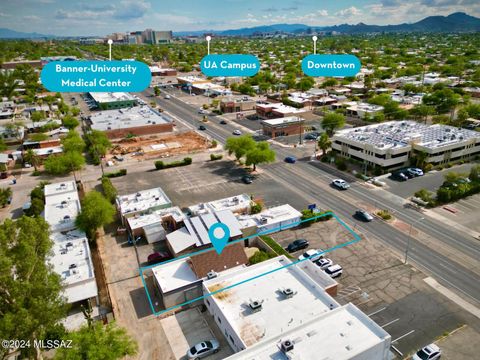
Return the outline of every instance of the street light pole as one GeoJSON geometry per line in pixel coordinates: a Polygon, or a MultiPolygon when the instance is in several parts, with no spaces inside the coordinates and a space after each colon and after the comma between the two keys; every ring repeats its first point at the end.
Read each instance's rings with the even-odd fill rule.
{"type": "Polygon", "coordinates": [[[405,255],[404,264],[407,264],[408,259],[408,255],[410,247],[410,242],[412,229],[414,224],[419,222],[425,219],[426,218],[422,217],[415,221],[410,224],[409,234],[408,235],[407,242],[407,246],[405,251],[405,255]]]}

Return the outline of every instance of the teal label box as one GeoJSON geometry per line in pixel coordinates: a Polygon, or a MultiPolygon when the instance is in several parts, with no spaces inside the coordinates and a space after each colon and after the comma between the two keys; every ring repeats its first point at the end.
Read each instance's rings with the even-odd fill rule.
{"type": "Polygon", "coordinates": [[[151,79],[151,73],[149,67],[144,63],[137,61],[55,61],[45,65],[41,72],[41,80],[44,87],[50,91],[55,92],[140,92],[146,89],[150,85],[151,79]]]}
{"type": "Polygon", "coordinates": [[[360,61],[356,56],[347,54],[333,55],[328,55],[319,54],[315,55],[309,55],[302,59],[302,70],[305,75],[315,77],[331,77],[335,76],[342,77],[348,77],[355,76],[360,71],[361,67],[360,61]]]}
{"type": "Polygon", "coordinates": [[[257,57],[253,55],[237,54],[216,54],[212,55],[208,55],[203,58],[200,63],[200,67],[203,74],[210,77],[220,76],[231,77],[247,77],[254,76],[260,70],[260,64],[257,57]]]}

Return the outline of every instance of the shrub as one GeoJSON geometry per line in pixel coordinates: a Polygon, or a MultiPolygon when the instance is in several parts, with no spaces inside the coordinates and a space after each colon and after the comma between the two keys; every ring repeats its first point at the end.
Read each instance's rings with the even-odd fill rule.
{"type": "Polygon", "coordinates": [[[292,256],[279,244],[272,238],[268,236],[264,235],[260,235],[259,237],[268,245],[279,255],[284,255],[288,258],[292,258],[292,256]]]}
{"type": "Polygon", "coordinates": [[[259,203],[253,202],[252,200],[251,204],[251,208],[250,213],[253,214],[257,214],[261,212],[262,210],[262,205],[259,203]]]}
{"type": "Polygon", "coordinates": [[[222,154],[215,155],[217,154],[212,154],[211,153],[210,158],[211,161],[220,160],[224,157],[223,156],[222,154]]]}
{"type": "Polygon", "coordinates": [[[432,202],[432,193],[429,191],[425,189],[420,189],[419,191],[415,192],[414,196],[421,199],[426,202],[428,203],[432,202]]]}
{"type": "Polygon", "coordinates": [[[277,255],[268,253],[262,250],[257,250],[249,259],[249,263],[253,265],[254,264],[262,262],[274,257],[277,255]]]}
{"type": "Polygon", "coordinates": [[[157,170],[175,167],[190,165],[192,162],[192,158],[188,157],[185,157],[183,160],[179,161],[175,161],[168,163],[166,163],[160,160],[154,162],[155,167],[157,170]]]}
{"type": "Polygon", "coordinates": [[[389,220],[393,217],[392,216],[389,212],[388,210],[381,210],[377,212],[377,215],[381,217],[384,220],[389,220]]]}
{"type": "Polygon", "coordinates": [[[215,140],[212,140],[211,145],[212,148],[215,148],[218,144],[219,143],[215,140]]]}
{"type": "Polygon", "coordinates": [[[429,163],[424,166],[424,170],[425,172],[429,172],[433,169],[433,165],[430,163],[429,163]]]}
{"type": "Polygon", "coordinates": [[[374,169],[374,176],[379,176],[383,174],[383,171],[381,167],[377,166],[374,169]]]}
{"type": "Polygon", "coordinates": [[[125,176],[127,173],[127,169],[121,169],[115,172],[106,173],[105,172],[104,177],[110,178],[114,178],[116,177],[125,176]]]}
{"type": "Polygon", "coordinates": [[[117,192],[110,179],[111,178],[106,177],[102,177],[101,181],[104,195],[111,203],[114,203],[117,195],[117,192]]]}
{"type": "Polygon", "coordinates": [[[336,159],[335,162],[337,169],[341,171],[346,171],[348,168],[346,161],[342,158],[341,159],[340,157],[336,159]]]}

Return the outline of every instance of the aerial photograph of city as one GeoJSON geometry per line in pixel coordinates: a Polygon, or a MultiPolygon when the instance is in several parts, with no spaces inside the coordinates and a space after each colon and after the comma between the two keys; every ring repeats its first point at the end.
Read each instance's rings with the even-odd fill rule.
{"type": "Polygon", "coordinates": [[[225,360],[480,360],[480,0],[262,0],[183,1],[131,0],[110,1],[0,0],[0,341],[0,360],[225,360]]]}

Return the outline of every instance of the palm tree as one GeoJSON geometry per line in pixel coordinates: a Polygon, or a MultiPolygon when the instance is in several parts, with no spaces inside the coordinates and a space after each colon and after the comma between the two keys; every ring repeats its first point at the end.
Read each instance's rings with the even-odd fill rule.
{"type": "Polygon", "coordinates": [[[28,149],[24,154],[24,160],[33,166],[35,171],[37,171],[37,169],[40,164],[40,158],[32,149],[28,149]]]}
{"type": "Polygon", "coordinates": [[[427,153],[424,151],[418,151],[416,155],[416,166],[419,168],[423,169],[425,165],[425,162],[428,157],[428,153],[427,153]]]}
{"type": "Polygon", "coordinates": [[[322,150],[322,156],[325,156],[326,152],[327,149],[330,148],[332,142],[331,141],[327,133],[325,132],[323,132],[320,136],[318,140],[318,144],[319,148],[322,150]]]}

